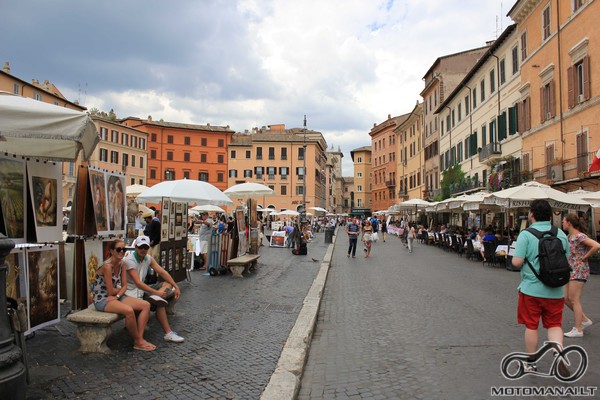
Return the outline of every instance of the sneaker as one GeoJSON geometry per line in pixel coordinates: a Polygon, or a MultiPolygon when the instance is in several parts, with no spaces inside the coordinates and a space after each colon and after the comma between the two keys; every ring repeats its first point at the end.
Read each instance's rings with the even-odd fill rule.
{"type": "Polygon", "coordinates": [[[593,323],[594,322],[590,319],[589,319],[586,321],[582,322],[582,326],[583,330],[584,330],[590,327],[593,323]]]}
{"type": "Polygon", "coordinates": [[[185,339],[182,337],[178,335],[173,331],[172,331],[164,335],[164,340],[167,341],[178,343],[180,343],[184,341],[185,339]]]}
{"type": "Polygon", "coordinates": [[[525,362],[524,365],[524,371],[527,372],[537,372],[537,364],[534,362],[525,362]]]}
{"type": "Polygon", "coordinates": [[[567,332],[564,333],[564,336],[573,338],[582,337],[584,336],[583,331],[578,331],[576,327],[573,327],[571,331],[567,332]]]}
{"type": "Polygon", "coordinates": [[[368,250],[365,248],[363,250],[366,254],[368,250]]]}

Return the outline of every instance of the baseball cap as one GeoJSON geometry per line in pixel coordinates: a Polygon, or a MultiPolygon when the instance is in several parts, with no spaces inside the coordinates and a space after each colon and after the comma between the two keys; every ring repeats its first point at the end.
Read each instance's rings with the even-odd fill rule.
{"type": "Polygon", "coordinates": [[[150,240],[148,236],[138,236],[135,241],[135,245],[136,247],[140,247],[144,245],[150,247],[150,240]]]}

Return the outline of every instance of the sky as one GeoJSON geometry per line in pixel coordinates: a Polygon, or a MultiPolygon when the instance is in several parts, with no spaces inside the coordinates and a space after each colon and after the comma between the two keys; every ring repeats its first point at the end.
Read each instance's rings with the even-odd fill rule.
{"type": "Polygon", "coordinates": [[[283,122],[287,128],[301,128],[306,114],[307,128],[322,132],[329,146],[343,151],[343,176],[353,176],[350,150],[370,144],[369,130],[388,118],[411,112],[424,86],[423,76],[438,57],[484,46],[487,41],[494,40],[512,21],[505,15],[517,0],[121,0],[87,1],[65,0],[0,0],[0,62],[9,61],[12,75],[24,80],[49,80],[71,101],[107,112],[113,109],[119,118],[130,116],[173,122],[227,126],[237,132],[283,122]]]}

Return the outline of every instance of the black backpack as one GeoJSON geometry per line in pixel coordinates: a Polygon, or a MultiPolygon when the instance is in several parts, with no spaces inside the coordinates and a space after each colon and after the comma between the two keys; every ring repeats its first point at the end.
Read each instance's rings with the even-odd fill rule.
{"type": "Polygon", "coordinates": [[[546,285],[554,288],[563,286],[569,282],[571,270],[562,241],[557,237],[558,229],[553,225],[550,231],[541,232],[533,228],[528,228],[527,231],[534,235],[539,241],[538,246],[539,272],[536,271],[528,260],[525,260],[537,278],[546,285]]]}

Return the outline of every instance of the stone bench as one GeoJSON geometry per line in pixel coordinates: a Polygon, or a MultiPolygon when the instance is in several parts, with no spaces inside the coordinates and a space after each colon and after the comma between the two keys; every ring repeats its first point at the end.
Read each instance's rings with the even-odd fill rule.
{"type": "Polygon", "coordinates": [[[112,324],[124,318],[124,316],[114,313],[97,311],[92,304],[88,308],[72,313],[67,316],[67,320],[77,325],[77,336],[80,342],[80,346],[79,351],[83,353],[111,353],[106,343],[112,331],[111,328],[112,324]]]}
{"type": "Polygon", "coordinates": [[[255,268],[258,258],[260,258],[260,255],[250,254],[244,255],[227,261],[227,265],[231,270],[234,277],[241,278],[243,277],[243,273],[255,268]]]}

